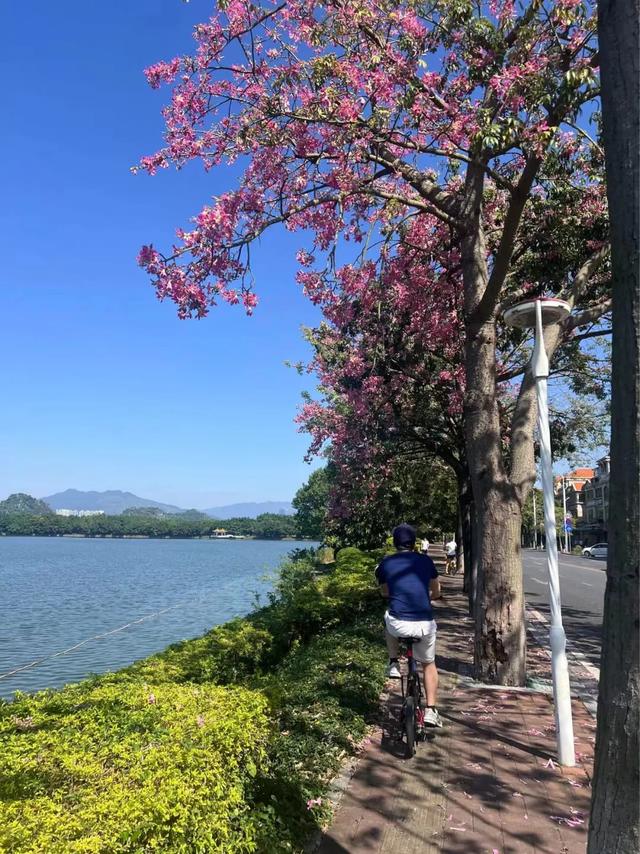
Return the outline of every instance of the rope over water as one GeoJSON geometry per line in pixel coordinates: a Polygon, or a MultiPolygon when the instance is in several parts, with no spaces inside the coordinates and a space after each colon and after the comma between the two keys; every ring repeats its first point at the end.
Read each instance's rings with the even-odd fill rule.
{"type": "Polygon", "coordinates": [[[181,607],[183,603],[179,603],[129,622],[117,628],[89,637],[70,647],[60,651],[43,656],[29,663],[0,674],[0,680],[7,678],[24,671],[40,665],[44,662],[67,654],[76,650],[86,644],[92,641],[116,634],[128,628],[164,614],[176,608],[181,607]]]}

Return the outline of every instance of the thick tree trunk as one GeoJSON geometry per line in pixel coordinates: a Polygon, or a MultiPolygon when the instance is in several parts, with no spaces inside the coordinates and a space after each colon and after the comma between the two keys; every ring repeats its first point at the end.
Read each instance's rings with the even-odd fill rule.
{"type": "Polygon", "coordinates": [[[506,502],[502,496],[488,494],[479,514],[480,568],[476,604],[475,665],[476,678],[489,683],[519,686],[524,685],[526,678],[526,644],[524,614],[524,601],[520,547],[521,510],[516,501],[506,502]]]}
{"type": "Polygon", "coordinates": [[[467,451],[471,472],[478,527],[479,561],[476,616],[475,669],[477,679],[493,683],[520,686],[526,683],[526,643],[524,617],[524,597],[520,546],[521,508],[514,489],[506,474],[502,457],[499,416],[495,390],[495,326],[491,320],[477,329],[467,328],[467,400],[466,411],[467,451]]]}
{"type": "Polygon", "coordinates": [[[466,225],[462,240],[462,264],[464,285],[466,394],[465,399],[465,428],[467,457],[471,475],[478,527],[479,559],[476,607],[475,668],[477,678],[493,683],[518,686],[524,685],[526,676],[526,657],[523,584],[520,551],[521,509],[514,489],[507,475],[502,454],[501,428],[496,389],[496,334],[494,310],[482,305],[488,282],[485,244],[481,221],[482,213],[483,169],[470,165],[466,176],[464,208],[461,212],[466,225]]]}
{"type": "Polygon", "coordinates": [[[639,430],[640,384],[640,319],[639,286],[640,247],[638,200],[640,188],[640,128],[639,105],[640,10],[638,1],[600,0],[599,9],[604,139],[612,245],[613,309],[612,429],[609,519],[609,549],[604,613],[603,642],[593,789],[588,848],[589,854],[636,854],[640,848],[639,809],[639,665],[638,642],[639,616],[639,510],[638,485],[640,474],[639,430]]]}
{"type": "Polygon", "coordinates": [[[471,503],[472,543],[472,554],[471,581],[469,597],[469,615],[474,618],[476,617],[476,610],[478,601],[479,575],[479,531],[475,501],[471,503]]]}

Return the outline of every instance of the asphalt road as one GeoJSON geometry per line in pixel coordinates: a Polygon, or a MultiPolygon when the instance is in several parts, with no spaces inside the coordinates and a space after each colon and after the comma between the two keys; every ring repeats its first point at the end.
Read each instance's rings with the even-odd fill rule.
{"type": "MultiPolygon", "coordinates": [[[[569,647],[581,652],[594,666],[599,667],[600,657],[603,604],[606,579],[606,561],[589,559],[576,556],[559,555],[559,567],[563,620],[569,647]]],[[[545,551],[522,550],[526,603],[549,618],[548,580],[545,551]]]]}

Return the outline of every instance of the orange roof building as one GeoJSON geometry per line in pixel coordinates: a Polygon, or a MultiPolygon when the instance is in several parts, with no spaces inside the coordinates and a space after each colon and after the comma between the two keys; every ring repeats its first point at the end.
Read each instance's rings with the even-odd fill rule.
{"type": "Polygon", "coordinates": [[[556,498],[562,499],[562,488],[564,479],[566,498],[567,514],[577,521],[585,516],[584,507],[584,498],[583,487],[593,479],[596,473],[593,468],[586,467],[582,467],[562,476],[555,476],[555,488],[556,498]]]}

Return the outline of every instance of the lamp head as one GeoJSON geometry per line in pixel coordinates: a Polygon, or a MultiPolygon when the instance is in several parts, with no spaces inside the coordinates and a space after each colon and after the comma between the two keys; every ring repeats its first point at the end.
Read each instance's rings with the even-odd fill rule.
{"type": "Polygon", "coordinates": [[[571,314],[571,308],[568,303],[560,299],[541,297],[537,299],[528,300],[518,303],[505,311],[503,317],[507,325],[520,328],[532,328],[536,326],[536,303],[540,303],[542,316],[542,322],[545,327],[563,320],[571,314]]]}

